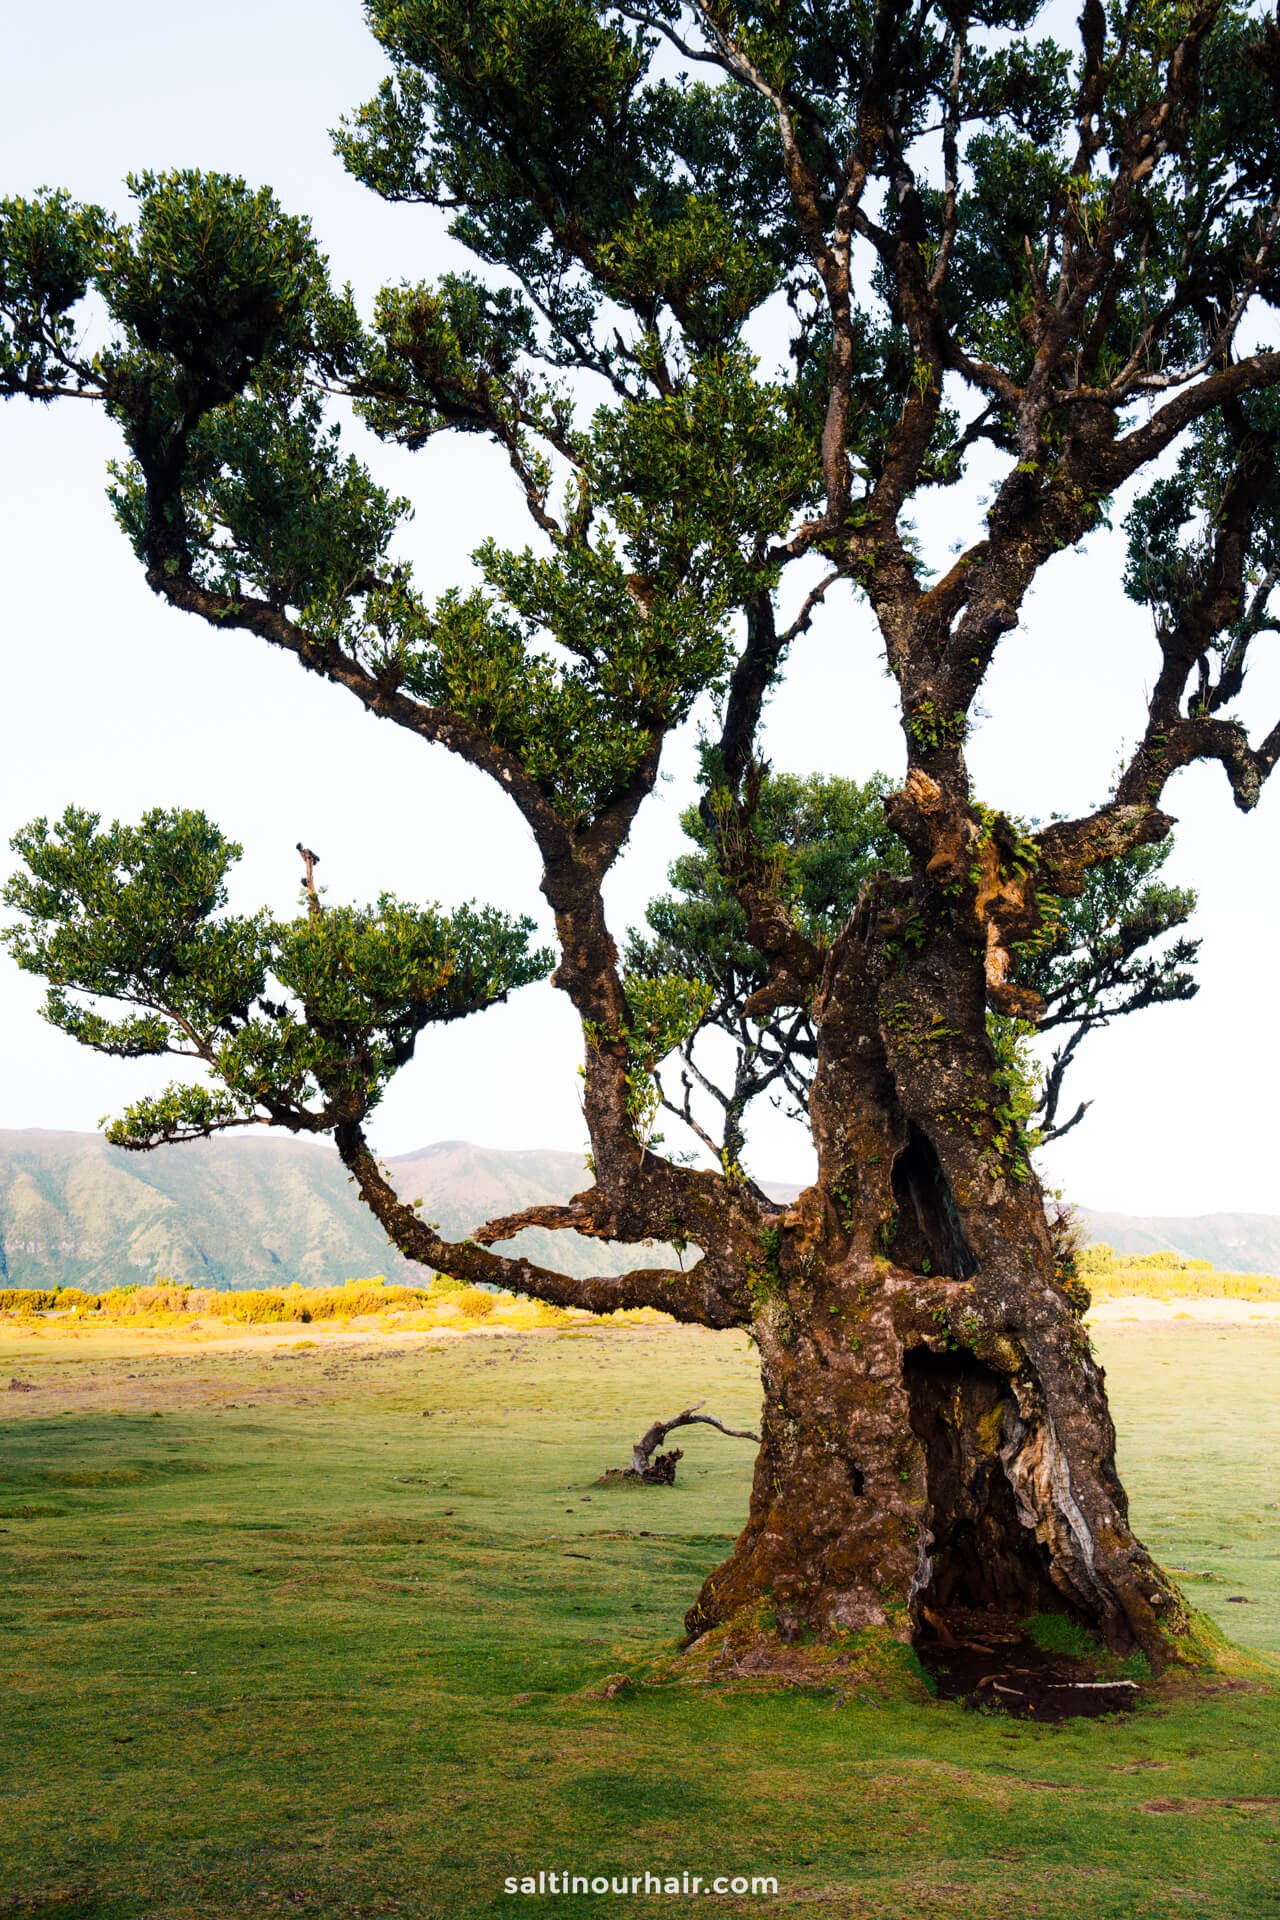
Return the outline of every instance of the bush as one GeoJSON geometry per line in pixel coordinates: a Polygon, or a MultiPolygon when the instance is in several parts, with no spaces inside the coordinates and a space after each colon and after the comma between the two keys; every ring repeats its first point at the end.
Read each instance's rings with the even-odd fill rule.
{"type": "Polygon", "coordinates": [[[152,1315],[169,1315],[180,1314],[188,1310],[187,1303],[189,1288],[171,1283],[161,1283],[155,1285],[132,1288],[103,1296],[103,1307],[111,1317],[130,1318],[152,1315]]]}
{"type": "Polygon", "coordinates": [[[496,1303],[495,1295],[482,1287],[467,1287],[458,1292],[451,1302],[467,1319],[483,1319],[492,1314],[496,1303]]]}
{"type": "Polygon", "coordinates": [[[1110,1299],[1132,1295],[1165,1299],[1228,1298],[1257,1301],[1280,1299],[1280,1278],[1264,1274],[1224,1272],[1202,1264],[1187,1262],[1175,1268],[1156,1268],[1136,1262],[1119,1266],[1095,1282],[1095,1299],[1110,1299]]]}
{"type": "Polygon", "coordinates": [[[453,1296],[468,1290],[468,1284],[445,1274],[436,1274],[431,1281],[429,1293],[432,1298],[438,1298],[446,1296],[453,1296]]]}
{"type": "Polygon", "coordinates": [[[1064,1293],[1073,1312],[1082,1317],[1087,1313],[1092,1303],[1092,1293],[1090,1288],[1079,1274],[1074,1272],[1062,1278],[1061,1283],[1064,1293]]]}
{"type": "Polygon", "coordinates": [[[37,1313],[60,1309],[95,1312],[110,1320],[172,1319],[176,1316],[215,1316],[241,1324],[265,1325],[378,1315],[388,1312],[447,1306],[465,1319],[478,1320],[491,1316],[497,1304],[512,1305],[514,1297],[436,1277],[429,1288],[387,1283],[382,1277],[352,1279],[334,1287],[305,1287],[296,1282],[288,1287],[236,1290],[199,1287],[158,1276],[153,1285],[134,1283],[95,1295],[80,1289],[0,1289],[0,1312],[37,1313]]]}

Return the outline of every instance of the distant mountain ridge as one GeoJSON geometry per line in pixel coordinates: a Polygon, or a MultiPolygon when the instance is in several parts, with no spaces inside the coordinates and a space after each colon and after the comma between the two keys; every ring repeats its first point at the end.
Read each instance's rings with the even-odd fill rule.
{"type": "MultiPolygon", "coordinates": [[[[42,1287],[72,1283],[96,1292],[165,1274],[176,1280],[236,1289],[293,1283],[320,1284],[380,1274],[395,1280],[422,1280],[424,1270],[402,1259],[357,1197],[333,1148],[284,1138],[222,1138],[136,1155],[113,1149],[96,1133],[0,1130],[0,1285],[42,1287]]],[[[561,1202],[589,1183],[581,1155],[555,1150],[507,1151],[447,1140],[385,1162],[397,1190],[450,1238],[464,1238],[484,1220],[531,1205],[561,1202]]],[[[1236,1271],[1280,1272],[1280,1216],[1224,1213],[1188,1218],[1130,1216],[1081,1208],[1088,1239],[1107,1241],[1122,1253],[1139,1253],[1166,1248],[1236,1271]]],[[[576,1275],[672,1260],[668,1248],[603,1246],[573,1235],[532,1228],[513,1244],[532,1258],[576,1275]]],[[[795,1197],[796,1186],[770,1183],[779,1200],[795,1197]]]]}
{"type": "MultiPolygon", "coordinates": [[[[93,1292],[165,1275],[179,1281],[229,1288],[329,1283],[383,1273],[389,1280],[422,1281],[424,1270],[401,1257],[358,1198],[333,1147],[283,1138],[221,1138],[129,1154],[91,1133],[0,1129],[0,1286],[77,1285],[93,1292]]],[[[423,1217],[436,1223],[447,1238],[464,1238],[485,1220],[530,1205],[564,1201],[589,1182],[582,1155],[552,1150],[509,1152],[444,1141],[386,1161],[393,1183],[405,1200],[421,1200],[423,1217]]],[[[511,1244],[532,1258],[574,1274],[614,1272],[671,1258],[663,1248],[601,1246],[576,1235],[533,1229],[511,1244]]]]}
{"type": "Polygon", "coordinates": [[[1134,1216],[1112,1212],[1079,1208],[1088,1241],[1108,1243],[1120,1254],[1137,1255],[1169,1249],[1187,1258],[1209,1259],[1220,1271],[1280,1274],[1280,1215],[1226,1212],[1191,1216],[1134,1216]]]}

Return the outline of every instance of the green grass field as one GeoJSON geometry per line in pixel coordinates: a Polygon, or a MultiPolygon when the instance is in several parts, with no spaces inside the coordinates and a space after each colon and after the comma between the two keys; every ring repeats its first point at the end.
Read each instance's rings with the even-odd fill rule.
{"type": "MultiPolygon", "coordinates": [[[[729,1425],[749,1424],[759,1409],[745,1340],[661,1327],[508,1332],[408,1346],[394,1334],[306,1343],[300,1328],[225,1352],[182,1332],[115,1327],[89,1333],[0,1325],[0,1438],[0,1632],[4,1693],[0,1913],[63,1920],[343,1920],[387,1914],[414,1920],[679,1912],[682,1899],[504,1895],[505,1876],[544,1872],[776,1875],[776,1896],[717,1898],[710,1911],[868,1920],[1168,1920],[1280,1915],[1280,1685],[1255,1679],[1148,1706],[1133,1717],[1042,1728],[944,1705],[642,1686],[610,1700],[590,1691],[604,1677],[674,1644],[683,1610],[741,1522],[752,1448],[694,1429],[675,1490],[592,1487],[649,1420],[700,1398],[729,1425]]],[[[1121,1436],[1121,1461],[1141,1530],[1205,1611],[1242,1646],[1280,1653],[1280,1328],[1183,1325],[1101,1331],[1121,1436]]]]}

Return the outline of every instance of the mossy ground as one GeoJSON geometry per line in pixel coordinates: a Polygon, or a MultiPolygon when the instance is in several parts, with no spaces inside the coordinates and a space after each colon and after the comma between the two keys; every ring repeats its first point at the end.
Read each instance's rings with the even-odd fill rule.
{"type": "MultiPolygon", "coordinates": [[[[1280,1690],[1254,1679],[1158,1702],[1129,1717],[1043,1728],[950,1706],[819,1689],[762,1693],[670,1685],[601,1693],[601,1678],[669,1654],[687,1605],[742,1520],[752,1449],[708,1431],[689,1446],[675,1490],[593,1487],[649,1420],[702,1397],[729,1424],[750,1424],[759,1407],[746,1342],[662,1327],[510,1333],[437,1343],[269,1341],[218,1352],[180,1333],[116,1330],[73,1341],[48,1330],[0,1328],[0,1385],[15,1377],[0,1426],[4,1800],[0,1821],[0,1913],[63,1920],[257,1920],[279,1915],[467,1920],[510,1914],[669,1913],[672,1899],[505,1896],[508,1873],[655,1871],[777,1875],[776,1897],[717,1899],[715,1912],[883,1920],[1168,1920],[1280,1915],[1280,1690]]],[[[1121,1431],[1121,1460],[1140,1531],[1216,1624],[1259,1653],[1280,1651],[1280,1515],[1273,1469],[1280,1423],[1280,1332],[1177,1326],[1109,1329],[1099,1336],[1121,1431]]]]}

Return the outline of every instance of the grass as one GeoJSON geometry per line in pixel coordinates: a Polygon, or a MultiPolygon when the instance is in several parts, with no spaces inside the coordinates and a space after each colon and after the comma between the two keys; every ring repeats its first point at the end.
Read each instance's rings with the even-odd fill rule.
{"type": "MultiPolygon", "coordinates": [[[[599,1681],[672,1644],[684,1608],[738,1527],[752,1450],[709,1431],[690,1441],[675,1490],[595,1487],[650,1419],[701,1397],[728,1425],[750,1425],[758,1399],[745,1341],[660,1326],[499,1331],[468,1339],[271,1329],[224,1351],[183,1330],[0,1326],[0,1388],[13,1377],[0,1430],[0,1644],[4,1707],[0,1913],[42,1920],[348,1920],[387,1913],[417,1920],[670,1913],[673,1900],[506,1896],[504,1877],[543,1871],[775,1874],[777,1897],[717,1899],[714,1913],[876,1920],[1168,1920],[1280,1915],[1280,1696],[1272,1685],[1236,1685],[1112,1720],[1039,1728],[945,1706],[643,1687],[602,1698],[599,1681]]],[[[1280,1515],[1274,1502],[1280,1332],[1176,1325],[1100,1331],[1139,1528],[1219,1626],[1260,1653],[1280,1651],[1280,1515]]]]}

